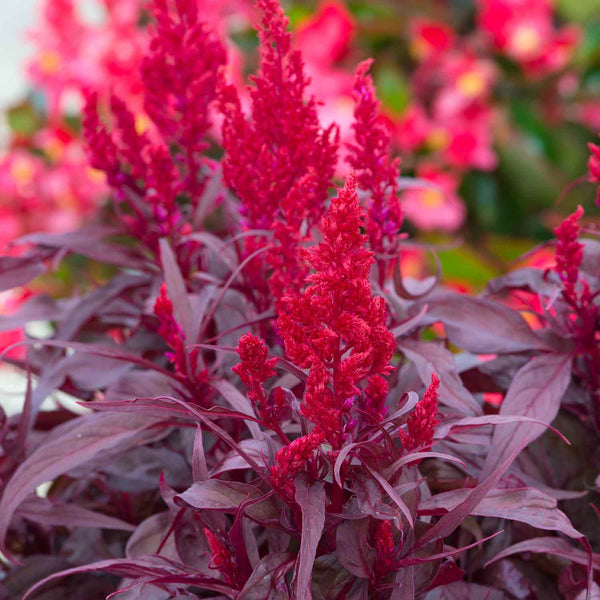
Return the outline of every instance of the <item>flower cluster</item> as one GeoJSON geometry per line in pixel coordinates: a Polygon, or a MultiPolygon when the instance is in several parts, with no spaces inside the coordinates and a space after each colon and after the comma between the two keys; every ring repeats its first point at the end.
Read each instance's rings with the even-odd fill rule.
{"type": "Polygon", "coordinates": [[[177,377],[188,389],[192,395],[193,401],[202,404],[207,402],[205,385],[208,374],[206,370],[201,368],[202,360],[197,348],[187,351],[186,346],[185,334],[174,316],[173,305],[168,293],[166,284],[163,282],[154,306],[154,313],[159,322],[158,332],[171,351],[166,353],[166,356],[172,364],[177,377]]]}
{"type": "MultiPolygon", "coordinates": [[[[49,324],[42,337],[30,326],[26,356],[9,360],[27,376],[22,412],[7,417],[0,407],[0,598],[33,597],[51,582],[53,595],[109,598],[120,593],[147,597],[388,599],[429,600],[439,597],[542,597],[550,590],[593,594],[599,579],[596,495],[586,493],[600,469],[597,455],[584,451],[600,441],[599,244],[580,239],[579,211],[557,229],[556,266],[545,271],[530,266],[494,280],[482,296],[455,293],[440,283],[409,286],[398,268],[391,274],[389,250],[410,256],[397,192],[423,184],[399,175],[366,62],[356,76],[355,141],[349,153],[355,169],[331,200],[327,192],[338,167],[336,128],[323,128],[300,53],[295,50],[287,19],[276,0],[260,0],[259,67],[248,96],[238,90],[223,29],[209,26],[195,0],[153,0],[143,18],[152,20],[137,99],[91,88],[84,123],[92,167],[103,170],[114,197],[94,225],[67,234],[32,234],[18,254],[0,257],[0,289],[13,294],[43,273],[49,292],[71,262],[90,267],[76,292],[31,297],[14,315],[0,317],[0,331],[41,321],[49,324]],[[76,412],[63,402],[42,411],[44,398],[57,388],[87,408],[76,412]],[[527,299],[535,321],[505,300],[527,299]],[[217,110],[222,111],[223,139],[210,130],[217,110]],[[556,434],[566,423],[574,449],[556,434]],[[485,402],[490,393],[503,398],[495,406],[485,402]],[[34,493],[46,481],[45,497],[34,493]]],[[[490,83],[480,78],[479,62],[451,31],[422,22],[415,27],[415,56],[423,70],[413,83],[425,116],[459,114],[475,138],[490,83]],[[440,59],[441,48],[450,56],[446,67],[440,59]]],[[[447,195],[458,190],[445,174],[463,175],[462,161],[481,161],[481,148],[459,130],[422,161],[409,157],[416,172],[436,179],[447,195]]],[[[330,27],[341,37],[326,68],[341,66],[352,34],[347,12],[338,7],[300,25],[300,40],[330,27]]],[[[327,61],[314,47],[308,65],[327,61]]],[[[73,5],[57,0],[69,14],[73,5]]]]}
{"type": "Polygon", "coordinates": [[[366,236],[360,232],[363,214],[358,201],[355,175],[349,175],[345,186],[333,200],[321,224],[323,241],[308,252],[307,258],[314,271],[307,279],[308,286],[304,293],[288,301],[287,312],[279,315],[278,326],[285,346],[286,354],[298,367],[310,369],[304,396],[303,414],[325,434],[325,439],[335,448],[340,448],[346,432],[352,429],[353,421],[346,419],[355,397],[361,393],[358,384],[365,380],[378,378],[390,372],[389,362],[393,354],[394,340],[386,325],[386,307],[383,298],[372,296],[369,274],[374,254],[365,248],[366,236]]]}
{"type": "Polygon", "coordinates": [[[574,289],[578,279],[583,256],[583,245],[578,241],[579,233],[579,222],[583,214],[583,209],[579,206],[576,211],[562,222],[555,230],[557,242],[556,251],[556,265],[555,270],[559,275],[565,287],[566,294],[571,298],[574,294],[574,289]]]}
{"type": "Polygon", "coordinates": [[[429,450],[432,444],[435,428],[440,422],[437,417],[438,409],[438,393],[440,382],[436,374],[432,375],[431,383],[427,389],[423,397],[417,404],[407,421],[407,431],[401,430],[399,432],[403,446],[406,450],[411,451],[416,449],[425,450],[429,450]]]}
{"type": "Polygon", "coordinates": [[[368,73],[372,61],[365,61],[357,67],[354,90],[356,106],[354,114],[355,121],[353,125],[356,142],[350,145],[349,163],[355,169],[360,187],[370,194],[368,206],[366,227],[371,248],[374,252],[382,254],[394,254],[397,250],[398,234],[402,225],[402,210],[398,195],[399,159],[390,160],[391,138],[386,126],[382,123],[379,111],[380,104],[376,97],[372,79],[368,73]]]}
{"type": "Polygon", "coordinates": [[[578,42],[578,30],[573,27],[556,28],[554,24],[553,3],[549,0],[479,0],[479,23],[481,28],[490,38],[495,48],[516,62],[531,74],[539,75],[557,72],[567,64],[578,42]]]}
{"type": "MultiPolygon", "coordinates": [[[[255,260],[249,267],[250,282],[256,289],[258,306],[264,308],[266,295],[273,293],[277,299],[297,289],[295,274],[302,267],[298,262],[297,247],[303,237],[302,226],[307,230],[318,220],[336,164],[337,136],[333,126],[325,130],[321,129],[314,98],[305,98],[308,83],[300,53],[292,49],[288,21],[276,0],[261,0],[256,4],[264,12],[259,31],[260,47],[260,70],[252,79],[254,86],[250,91],[251,117],[247,118],[243,111],[240,96],[233,84],[223,84],[219,100],[224,117],[223,132],[223,145],[226,154],[223,163],[223,173],[226,182],[240,199],[244,228],[250,231],[267,229],[274,232],[276,245],[265,260],[255,260]],[[270,289],[266,284],[267,267],[274,267],[275,275],[270,289]]],[[[244,240],[243,258],[266,246],[265,237],[251,236],[244,240]]]]}

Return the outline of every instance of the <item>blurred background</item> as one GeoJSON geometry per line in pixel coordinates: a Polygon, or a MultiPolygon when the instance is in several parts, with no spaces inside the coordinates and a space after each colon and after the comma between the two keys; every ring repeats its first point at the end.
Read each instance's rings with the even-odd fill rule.
{"type": "MultiPolygon", "coordinates": [[[[553,263],[552,248],[544,247],[522,259],[518,258],[552,238],[553,228],[580,203],[595,217],[595,186],[587,181],[588,143],[596,140],[600,125],[600,0],[313,0],[284,2],[294,33],[296,46],[303,54],[313,93],[321,101],[320,114],[323,124],[338,123],[343,143],[352,142],[353,72],[360,60],[373,57],[372,72],[395,153],[402,161],[402,198],[406,230],[421,246],[406,245],[402,258],[404,274],[421,277],[432,271],[430,247],[438,250],[446,283],[462,291],[479,292],[490,278],[526,262],[542,267],[553,263]]],[[[136,127],[143,132],[146,123],[138,71],[151,21],[146,0],[4,0],[0,25],[0,107],[2,114],[0,165],[0,252],[22,253],[27,245],[10,245],[14,240],[37,230],[62,233],[84,223],[106,220],[108,189],[101,174],[88,167],[80,131],[83,96],[92,91],[104,97],[113,92],[123,98],[136,113],[136,127]]],[[[250,0],[197,0],[202,16],[227,40],[230,76],[242,90],[256,65],[256,36],[251,24],[257,18],[250,0]]],[[[13,312],[29,296],[42,292],[61,297],[77,286],[81,269],[100,280],[103,275],[92,263],[70,257],[51,281],[39,280],[28,288],[0,295],[0,313],[13,312]]],[[[19,331],[2,334],[1,348],[21,339],[19,331]]],[[[341,159],[337,175],[342,178],[347,169],[341,159]]]]}

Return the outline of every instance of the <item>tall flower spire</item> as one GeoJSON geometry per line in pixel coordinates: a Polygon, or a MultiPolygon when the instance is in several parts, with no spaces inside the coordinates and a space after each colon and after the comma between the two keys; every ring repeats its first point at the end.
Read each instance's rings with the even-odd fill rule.
{"type": "MultiPolygon", "coordinates": [[[[287,18],[277,0],[258,0],[257,5],[264,13],[259,29],[260,51],[260,70],[252,79],[254,86],[250,89],[251,113],[249,120],[244,114],[236,88],[232,85],[222,85],[220,93],[220,106],[224,115],[223,132],[224,161],[223,172],[226,183],[240,199],[244,227],[248,230],[274,230],[276,249],[264,258],[254,260],[247,267],[246,274],[256,293],[258,304],[265,304],[270,292],[277,299],[299,285],[294,273],[303,269],[297,258],[297,245],[320,216],[334,170],[337,152],[337,133],[333,126],[323,131],[320,125],[314,98],[305,98],[308,82],[300,52],[292,50],[287,18]],[[267,271],[274,271],[275,276],[271,291],[267,282],[267,271]]],[[[266,245],[265,237],[246,237],[243,255],[247,256],[266,245]]]]}
{"type": "Polygon", "coordinates": [[[306,253],[307,259],[314,272],[306,278],[308,286],[304,292],[288,300],[287,310],[279,316],[278,324],[288,358],[297,365],[309,370],[304,397],[303,414],[324,433],[327,440],[335,449],[340,447],[351,422],[346,416],[354,402],[354,398],[364,395],[359,384],[372,378],[388,374],[391,368],[389,364],[395,345],[394,337],[386,327],[386,307],[383,298],[372,296],[369,275],[374,253],[366,248],[366,237],[361,231],[364,213],[360,206],[356,190],[356,177],[351,173],[344,187],[333,200],[321,223],[322,242],[306,253]]]}
{"type": "Polygon", "coordinates": [[[402,209],[398,195],[399,159],[394,160],[390,158],[391,137],[380,117],[380,103],[377,99],[372,79],[368,72],[373,60],[365,60],[357,67],[354,88],[355,107],[353,128],[356,141],[349,145],[350,153],[347,160],[357,172],[359,187],[369,193],[366,228],[372,250],[379,254],[388,254],[396,252],[402,223],[402,209]]]}

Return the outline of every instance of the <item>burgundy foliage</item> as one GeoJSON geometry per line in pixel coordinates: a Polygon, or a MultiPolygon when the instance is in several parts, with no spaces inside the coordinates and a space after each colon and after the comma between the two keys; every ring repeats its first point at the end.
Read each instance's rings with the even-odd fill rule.
{"type": "MultiPolygon", "coordinates": [[[[421,295],[405,291],[418,286],[389,271],[402,249],[398,164],[389,158],[389,142],[366,63],[358,67],[352,168],[336,191],[332,184],[337,158],[337,132],[320,126],[299,53],[294,51],[286,17],[276,0],[259,0],[260,65],[250,87],[250,110],[246,114],[235,87],[226,80],[224,46],[197,13],[194,0],[153,0],[153,35],[143,70],[149,128],[141,133],[129,108],[120,100],[90,97],[84,123],[91,165],[104,171],[114,192],[107,223],[69,234],[29,236],[21,257],[0,259],[0,290],[22,285],[74,254],[103,266],[104,281],[88,281],[70,298],[33,297],[15,316],[0,318],[2,330],[45,319],[53,333],[45,340],[29,339],[27,359],[10,361],[26,373],[29,383],[21,413],[9,417],[0,409],[0,549],[7,560],[0,578],[0,598],[171,598],[339,600],[346,599],[580,598],[597,593],[600,580],[599,454],[600,430],[600,242],[581,237],[581,210],[556,229],[556,268],[545,271],[526,268],[492,281],[482,297],[459,295],[435,285],[421,295]],[[80,415],[63,405],[42,412],[41,403],[55,389],[77,398],[86,413],[80,415]],[[213,114],[222,115],[222,147],[208,151],[213,114]],[[488,392],[504,395],[499,409],[483,401],[488,392]]],[[[598,179],[595,148],[591,174],[598,179]]]]}

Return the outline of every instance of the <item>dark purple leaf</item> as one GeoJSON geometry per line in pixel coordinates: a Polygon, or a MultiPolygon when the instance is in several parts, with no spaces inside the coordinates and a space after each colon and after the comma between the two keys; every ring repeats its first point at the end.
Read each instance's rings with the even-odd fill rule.
{"type": "Polygon", "coordinates": [[[440,321],[444,324],[448,339],[463,350],[479,354],[520,352],[530,350],[547,350],[551,349],[529,326],[522,316],[516,311],[502,304],[487,299],[471,297],[455,293],[443,293],[427,299],[428,311],[424,318],[424,322],[429,323],[440,321]]]}
{"type": "Polygon", "coordinates": [[[429,542],[439,538],[443,538],[451,534],[462,522],[480,503],[497,484],[510,466],[523,447],[523,444],[515,448],[510,456],[506,458],[502,464],[498,465],[492,473],[476,487],[470,491],[464,500],[439,519],[418,541],[417,547],[421,547],[429,542]]]}
{"type": "Polygon", "coordinates": [[[134,531],[136,527],[117,518],[89,510],[71,503],[69,504],[32,496],[21,503],[15,514],[31,521],[50,526],[71,526],[101,528],[128,531],[134,531]]]}
{"type": "Polygon", "coordinates": [[[455,583],[437,588],[429,592],[424,596],[424,600],[507,600],[503,592],[484,586],[472,583],[460,582],[455,583]]]}
{"type": "MultiPolygon", "coordinates": [[[[545,354],[532,359],[518,371],[504,399],[500,409],[500,415],[516,415],[529,417],[550,424],[557,415],[561,400],[571,379],[571,356],[556,354],[545,354]]],[[[517,447],[532,442],[544,432],[544,426],[531,423],[522,423],[513,425],[501,425],[496,427],[481,477],[487,477],[517,447]]]]}
{"type": "MultiPolygon", "coordinates": [[[[125,553],[128,558],[142,555],[155,554],[161,546],[173,522],[174,516],[170,511],[165,511],[153,515],[143,521],[135,530],[127,542],[125,553]]],[[[160,555],[174,560],[178,559],[174,538],[170,536],[168,542],[161,547],[160,555]]]]}
{"type": "Polygon", "coordinates": [[[88,565],[80,566],[55,573],[39,582],[31,588],[23,599],[29,598],[33,593],[46,584],[59,578],[77,574],[101,571],[132,579],[144,578],[148,581],[164,580],[164,582],[184,582],[188,581],[190,585],[199,585],[204,588],[227,594],[230,588],[218,580],[208,576],[188,566],[157,555],[148,555],[134,558],[105,560],[88,565]]]}
{"type": "Polygon", "coordinates": [[[64,318],[72,308],[77,301],[70,299],[66,301],[56,301],[45,295],[38,295],[29,299],[18,308],[13,314],[0,316],[0,331],[3,331],[23,326],[33,321],[51,321],[64,318]]]}
{"type": "Polygon", "coordinates": [[[374,567],[375,551],[368,543],[367,539],[369,528],[369,519],[343,521],[337,528],[336,539],[337,554],[340,562],[348,571],[357,577],[367,579],[371,577],[374,567]]]}
{"type": "Polygon", "coordinates": [[[235,513],[240,505],[247,500],[259,501],[250,503],[245,507],[245,514],[251,519],[263,523],[279,523],[279,510],[270,498],[261,499],[264,495],[258,488],[252,485],[238,482],[225,481],[210,479],[205,481],[195,482],[189,489],[175,497],[175,502],[180,506],[185,506],[201,510],[212,510],[230,513],[235,513]]]}
{"type": "MultiPolygon", "coordinates": [[[[518,553],[547,553],[554,556],[558,556],[580,565],[587,566],[590,559],[588,554],[581,550],[574,548],[567,540],[556,537],[538,537],[520,542],[509,547],[503,550],[486,564],[489,564],[518,553]]],[[[600,571],[600,554],[592,554],[592,566],[594,570],[600,571]]]]}
{"type": "Polygon", "coordinates": [[[6,291],[27,284],[32,280],[46,272],[46,267],[40,258],[36,256],[13,257],[9,256],[0,256],[0,292],[6,291]]]}
{"type": "Polygon", "coordinates": [[[182,328],[188,344],[198,341],[192,337],[192,320],[193,314],[190,303],[188,298],[186,285],[178,265],[177,259],[172,250],[167,239],[160,239],[160,255],[164,276],[168,291],[173,307],[173,311],[175,318],[182,328]]]}
{"type": "Polygon", "coordinates": [[[127,419],[115,419],[111,413],[97,413],[80,417],[55,428],[50,439],[35,450],[18,468],[5,487],[0,504],[0,546],[7,555],[4,544],[6,533],[13,515],[20,504],[36,487],[70,470],[91,460],[101,452],[111,449],[135,438],[139,433],[157,422],[156,418],[139,415],[132,415],[127,419]]]}
{"type": "Polygon", "coordinates": [[[293,600],[312,600],[311,586],[313,566],[316,558],[317,547],[320,541],[325,521],[325,505],[326,497],[323,482],[311,482],[302,473],[295,478],[296,493],[295,498],[302,512],[302,522],[300,548],[295,570],[293,584],[293,600]]]}
{"type": "MultiPolygon", "coordinates": [[[[557,508],[557,500],[537,490],[528,488],[518,489],[494,489],[472,511],[472,515],[493,517],[523,522],[540,529],[556,531],[575,539],[581,538],[582,534],[573,528],[567,516],[557,508]]],[[[423,501],[419,507],[419,513],[425,515],[442,514],[455,508],[468,497],[471,490],[467,489],[459,489],[448,492],[437,494],[423,501]]]]}
{"type": "Polygon", "coordinates": [[[293,567],[295,560],[294,554],[282,553],[267,554],[256,566],[243,588],[236,597],[236,600],[254,600],[259,598],[263,598],[271,600],[288,600],[289,596],[284,578],[287,572],[293,567]]]}
{"type": "Polygon", "coordinates": [[[120,233],[119,229],[97,226],[90,226],[77,231],[59,234],[49,233],[34,233],[22,237],[19,242],[31,243],[43,247],[79,254],[98,261],[130,268],[143,268],[148,266],[145,261],[135,256],[123,246],[104,243],[101,239],[120,233]]]}

